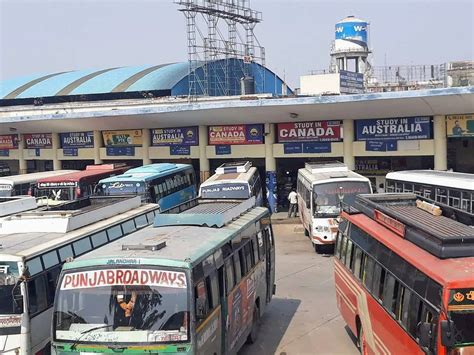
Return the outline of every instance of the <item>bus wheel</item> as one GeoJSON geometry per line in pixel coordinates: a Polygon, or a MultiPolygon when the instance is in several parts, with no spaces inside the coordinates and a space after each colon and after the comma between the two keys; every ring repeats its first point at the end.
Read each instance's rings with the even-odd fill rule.
{"type": "Polygon", "coordinates": [[[259,309],[257,304],[256,303],[254,309],[253,314],[253,318],[252,327],[249,335],[247,339],[248,344],[253,344],[256,342],[259,330],[260,324],[260,314],[259,309]]]}
{"type": "Polygon", "coordinates": [[[363,355],[368,355],[368,349],[367,342],[365,336],[365,334],[362,327],[360,329],[358,343],[359,343],[360,353],[363,355]]]}

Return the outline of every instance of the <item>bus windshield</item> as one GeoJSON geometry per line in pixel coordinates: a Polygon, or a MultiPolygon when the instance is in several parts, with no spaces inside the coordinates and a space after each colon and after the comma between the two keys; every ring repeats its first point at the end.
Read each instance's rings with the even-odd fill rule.
{"type": "Polygon", "coordinates": [[[471,345],[474,344],[474,334],[472,326],[474,323],[474,288],[466,288],[464,289],[450,290],[450,298],[451,302],[447,309],[457,309],[454,311],[449,311],[449,317],[453,322],[454,330],[453,332],[455,340],[455,346],[460,347],[467,344],[471,345]]]}
{"type": "Polygon", "coordinates": [[[342,187],[342,191],[344,195],[343,202],[350,205],[353,205],[356,195],[359,194],[370,193],[370,187],[369,182],[357,181],[341,181],[338,182],[318,184],[313,186],[313,213],[315,217],[321,217],[321,215],[329,215],[338,214],[340,207],[338,194],[340,193],[340,187],[342,187]]]}
{"type": "Polygon", "coordinates": [[[19,276],[18,268],[18,264],[15,262],[10,262],[0,261],[0,315],[19,314],[21,313],[19,307],[16,306],[13,298],[15,294],[20,294],[20,287],[15,287],[17,281],[19,276]]]}
{"type": "Polygon", "coordinates": [[[60,201],[70,201],[75,199],[74,187],[59,187],[55,188],[54,187],[50,188],[37,188],[35,193],[36,197],[46,197],[51,200],[60,201]]]}
{"type": "Polygon", "coordinates": [[[0,184],[0,197],[10,197],[12,194],[12,185],[8,184],[0,184]]]}
{"type": "Polygon", "coordinates": [[[250,197],[249,187],[248,183],[224,183],[222,184],[215,184],[207,186],[201,187],[201,197],[207,199],[216,199],[220,198],[237,199],[246,199],[250,197]]]}
{"type": "Polygon", "coordinates": [[[118,181],[116,182],[110,182],[102,184],[99,188],[101,194],[108,196],[132,194],[139,195],[145,193],[145,182],[132,182],[118,181]]]}
{"type": "Polygon", "coordinates": [[[188,330],[189,316],[187,281],[185,273],[170,270],[146,269],[98,269],[81,272],[65,273],[60,282],[60,290],[55,304],[54,321],[54,336],[57,341],[111,343],[183,342],[189,340],[188,330]]]}

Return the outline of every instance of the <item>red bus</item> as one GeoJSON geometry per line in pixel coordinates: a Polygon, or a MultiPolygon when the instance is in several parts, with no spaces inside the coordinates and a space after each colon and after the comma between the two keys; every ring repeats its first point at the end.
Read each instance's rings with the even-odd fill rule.
{"type": "Polygon", "coordinates": [[[50,205],[64,201],[70,201],[89,196],[94,194],[95,187],[100,180],[109,177],[122,174],[130,168],[123,164],[104,164],[100,165],[88,165],[85,170],[58,176],[54,176],[38,180],[36,192],[34,197],[43,198],[38,200],[39,204],[46,204],[50,205]]]}
{"type": "Polygon", "coordinates": [[[474,354],[474,229],[441,215],[439,207],[421,202],[415,194],[379,194],[375,195],[358,195],[353,208],[342,211],[335,251],[335,281],[337,304],[341,314],[350,329],[357,338],[362,354],[474,354]]]}

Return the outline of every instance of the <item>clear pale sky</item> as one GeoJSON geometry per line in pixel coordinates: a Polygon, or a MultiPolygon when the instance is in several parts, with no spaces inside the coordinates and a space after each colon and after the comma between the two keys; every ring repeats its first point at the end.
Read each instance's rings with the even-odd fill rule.
{"type": "MultiPolygon", "coordinates": [[[[185,19],[172,0],[0,0],[0,80],[40,73],[46,74],[68,70],[168,63],[187,60],[187,51],[185,19]]],[[[334,24],[348,15],[354,15],[370,22],[370,33],[375,65],[438,64],[455,60],[474,60],[474,2],[470,0],[449,0],[441,1],[417,0],[327,1],[312,0],[251,0],[252,8],[263,12],[263,22],[256,27],[257,37],[266,50],[267,67],[285,77],[292,87],[299,87],[299,77],[315,69],[327,69],[329,62],[329,49],[334,36],[334,24]]]]}

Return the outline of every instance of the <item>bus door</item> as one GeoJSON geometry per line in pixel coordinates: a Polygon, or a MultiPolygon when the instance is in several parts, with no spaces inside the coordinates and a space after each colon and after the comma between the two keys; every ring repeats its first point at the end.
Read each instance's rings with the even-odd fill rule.
{"type": "Polygon", "coordinates": [[[272,231],[271,226],[267,226],[263,232],[264,238],[266,266],[266,271],[267,293],[267,302],[270,302],[273,295],[275,291],[275,253],[274,240],[272,231]]]}
{"type": "MultiPolygon", "coordinates": [[[[214,261],[214,255],[211,255],[193,269],[193,278],[199,281],[195,281],[194,290],[195,294],[196,328],[196,339],[197,349],[196,353],[205,355],[210,354],[217,354],[221,352],[222,348],[222,337],[221,333],[222,329],[221,312],[221,300],[219,288],[220,284],[219,278],[220,273],[215,266],[219,264],[219,260],[214,261]]],[[[220,261],[223,263],[222,252],[220,261]]]]}

